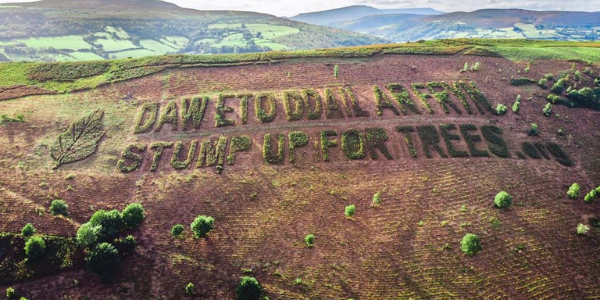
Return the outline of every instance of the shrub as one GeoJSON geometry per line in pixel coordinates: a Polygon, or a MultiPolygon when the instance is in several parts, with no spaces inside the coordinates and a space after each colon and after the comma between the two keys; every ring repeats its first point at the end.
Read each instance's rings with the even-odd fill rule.
{"type": "Polygon", "coordinates": [[[179,237],[184,231],[184,226],[181,224],[177,224],[173,226],[171,230],[171,234],[175,237],[179,237]]]}
{"type": "Polygon", "coordinates": [[[40,257],[44,254],[46,249],[46,245],[44,241],[41,237],[37,236],[32,236],[34,237],[29,238],[25,244],[25,252],[29,259],[34,260],[40,257]]]}
{"type": "Polygon", "coordinates": [[[573,183],[567,192],[567,194],[571,199],[575,199],[579,197],[580,195],[580,185],[579,187],[578,183],[573,183]]]}
{"type": "Polygon", "coordinates": [[[582,235],[586,234],[590,229],[590,227],[586,225],[580,223],[577,227],[577,234],[582,235]]]}
{"type": "Polygon", "coordinates": [[[309,247],[313,247],[314,243],[315,237],[313,234],[309,234],[307,235],[306,235],[304,239],[307,246],[309,247]]]}
{"type": "Polygon", "coordinates": [[[356,209],[354,204],[352,204],[345,207],[345,216],[348,218],[352,218],[355,213],[355,209],[356,209]]]}
{"type": "Polygon", "coordinates": [[[495,197],[495,198],[494,202],[497,207],[501,208],[505,208],[509,207],[512,203],[512,198],[507,192],[503,191],[500,191],[495,197]]]}
{"type": "Polygon", "coordinates": [[[533,136],[537,136],[539,133],[538,129],[538,125],[535,123],[531,123],[528,131],[528,135],[533,136]]]}
{"type": "Polygon", "coordinates": [[[465,253],[469,255],[474,255],[479,252],[482,248],[479,237],[478,236],[474,234],[468,233],[463,238],[461,242],[461,250],[465,253]]]}
{"type": "Polygon", "coordinates": [[[94,272],[98,274],[102,277],[107,277],[113,274],[117,271],[120,264],[120,257],[118,252],[116,248],[111,244],[105,242],[99,244],[93,248],[85,259],[89,268],[94,272]]]}
{"type": "Polygon", "coordinates": [[[15,291],[12,287],[8,287],[6,291],[6,297],[10,299],[11,298],[15,296],[15,291]]]}
{"type": "Polygon", "coordinates": [[[539,80],[537,84],[543,89],[547,89],[547,86],[546,85],[548,81],[548,79],[544,78],[543,78],[539,80]]]}
{"type": "Polygon", "coordinates": [[[520,107],[521,95],[518,95],[515,102],[514,103],[512,107],[512,111],[515,113],[517,113],[519,111],[520,107]]]}
{"type": "Polygon", "coordinates": [[[32,236],[36,231],[36,228],[30,223],[28,223],[23,227],[21,232],[23,236],[27,238],[32,236]]]}
{"type": "Polygon", "coordinates": [[[206,237],[209,232],[214,228],[214,218],[207,216],[203,215],[199,215],[191,224],[191,228],[197,238],[201,238],[206,237]]]}
{"type": "Polygon", "coordinates": [[[54,215],[62,215],[66,217],[68,217],[69,213],[68,211],[68,207],[67,203],[63,200],[53,200],[50,207],[50,213],[54,215]]]}
{"type": "Polygon", "coordinates": [[[380,197],[381,191],[378,191],[378,192],[374,194],[372,201],[372,206],[374,207],[378,207],[380,205],[381,201],[380,197]]]}
{"type": "Polygon", "coordinates": [[[121,254],[124,255],[130,255],[134,253],[137,247],[137,243],[136,239],[132,235],[128,235],[127,237],[116,240],[119,249],[121,254]]]}
{"type": "Polygon", "coordinates": [[[593,189],[584,197],[584,201],[587,202],[591,202],[597,198],[597,194],[598,194],[597,190],[593,189]]]}
{"type": "Polygon", "coordinates": [[[502,104],[498,104],[496,108],[496,114],[499,115],[504,115],[507,111],[507,106],[502,104]]]}
{"type": "Polygon", "coordinates": [[[248,276],[244,276],[241,280],[236,289],[236,296],[238,300],[259,300],[263,294],[263,289],[262,287],[256,278],[248,276]]]}
{"type": "Polygon", "coordinates": [[[564,79],[560,78],[553,86],[552,85],[551,92],[556,94],[560,94],[563,92],[564,88],[564,79]]]}
{"type": "Polygon", "coordinates": [[[479,69],[480,63],[478,62],[476,62],[471,68],[472,71],[478,71],[479,69]]]}
{"type": "Polygon", "coordinates": [[[550,117],[552,113],[552,105],[551,103],[547,103],[545,107],[543,109],[543,113],[546,117],[550,117]]]}
{"type": "Polygon", "coordinates": [[[334,77],[337,78],[339,77],[339,66],[337,65],[335,65],[334,70],[334,77]]]}
{"type": "Polygon", "coordinates": [[[95,226],[100,226],[97,235],[97,240],[100,242],[105,242],[114,240],[123,227],[123,223],[122,216],[120,212],[116,210],[109,211],[99,210],[94,213],[90,219],[89,223],[95,226]]]}
{"type": "Polygon", "coordinates": [[[79,244],[85,247],[91,247],[96,243],[98,234],[100,232],[101,226],[99,225],[94,225],[88,222],[81,225],[78,230],[76,235],[76,239],[79,244]]]}
{"type": "Polygon", "coordinates": [[[194,293],[194,284],[190,282],[190,283],[187,284],[185,288],[187,294],[189,295],[193,295],[194,293]]]}
{"type": "Polygon", "coordinates": [[[122,213],[122,221],[126,227],[132,229],[138,227],[141,223],[145,217],[143,205],[136,203],[132,203],[125,208],[122,213]]]}

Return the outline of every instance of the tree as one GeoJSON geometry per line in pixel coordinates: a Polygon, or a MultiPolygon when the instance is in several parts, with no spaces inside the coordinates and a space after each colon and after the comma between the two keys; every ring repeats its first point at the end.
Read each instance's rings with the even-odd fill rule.
{"type": "Polygon", "coordinates": [[[590,229],[589,226],[579,223],[577,227],[577,234],[581,235],[585,235],[590,229]]]}
{"type": "Polygon", "coordinates": [[[497,115],[504,115],[507,111],[507,106],[503,104],[498,104],[496,108],[496,111],[497,115]]]}
{"type": "Polygon", "coordinates": [[[132,229],[138,227],[141,223],[145,217],[143,205],[136,203],[129,204],[123,211],[122,214],[123,223],[127,228],[132,229]]]}
{"type": "Polygon", "coordinates": [[[482,248],[479,237],[478,236],[474,234],[468,233],[463,238],[461,242],[461,250],[465,253],[469,255],[474,255],[479,252],[482,248]]]}
{"type": "Polygon", "coordinates": [[[355,205],[352,204],[345,207],[345,215],[347,218],[351,218],[355,213],[355,205]]]}
{"type": "Polygon", "coordinates": [[[41,237],[37,236],[32,236],[34,237],[29,238],[25,244],[25,252],[29,259],[34,260],[39,258],[45,253],[46,247],[45,242],[41,237]]]}
{"type": "Polygon", "coordinates": [[[114,240],[123,227],[123,222],[122,217],[120,212],[116,210],[109,211],[99,210],[94,213],[90,219],[89,223],[90,223],[94,226],[100,226],[99,232],[97,234],[97,240],[100,242],[106,242],[114,240]]]}
{"type": "Polygon", "coordinates": [[[126,236],[128,237],[118,239],[116,240],[118,248],[118,251],[123,255],[130,255],[134,253],[137,247],[137,243],[136,238],[131,235],[126,236]]]}
{"type": "Polygon", "coordinates": [[[256,278],[248,276],[244,276],[241,280],[239,284],[236,289],[236,295],[238,300],[259,300],[263,294],[263,289],[262,287],[256,278]]]}
{"type": "Polygon", "coordinates": [[[550,117],[552,113],[552,107],[551,103],[547,103],[545,107],[543,109],[543,113],[546,117],[550,117]]]}
{"type": "Polygon", "coordinates": [[[51,204],[50,209],[51,214],[56,215],[62,215],[66,217],[70,216],[69,215],[68,208],[68,204],[63,200],[53,200],[51,204]]]}
{"type": "Polygon", "coordinates": [[[312,234],[307,234],[309,235],[305,236],[304,240],[308,247],[313,247],[315,238],[316,237],[312,234]]]}
{"type": "Polygon", "coordinates": [[[85,259],[89,268],[94,272],[98,274],[104,278],[108,277],[113,274],[117,271],[120,264],[120,257],[118,252],[116,248],[111,244],[105,242],[99,244],[93,248],[89,255],[85,259]]]}
{"type": "Polygon", "coordinates": [[[571,199],[575,199],[579,197],[580,195],[580,185],[579,187],[578,183],[573,183],[569,188],[568,192],[567,190],[567,194],[571,199]]]}
{"type": "Polygon", "coordinates": [[[187,284],[185,288],[187,294],[189,295],[193,295],[194,293],[194,284],[190,282],[190,283],[187,284]]]}
{"type": "Polygon", "coordinates": [[[77,242],[81,245],[85,247],[92,247],[97,241],[98,234],[101,229],[101,225],[94,225],[88,222],[81,225],[77,232],[76,237],[77,242]]]}
{"type": "Polygon", "coordinates": [[[509,207],[512,203],[512,198],[507,192],[503,191],[500,191],[495,197],[495,198],[494,202],[497,207],[501,208],[505,208],[509,207]]]}
{"type": "Polygon", "coordinates": [[[199,215],[191,224],[191,228],[197,238],[201,238],[206,237],[206,236],[214,227],[214,218],[207,216],[203,215],[199,215]]]}
{"type": "Polygon", "coordinates": [[[6,291],[6,297],[9,298],[9,299],[14,297],[15,295],[15,291],[12,287],[8,287],[6,291]]]}
{"type": "Polygon", "coordinates": [[[27,238],[31,237],[36,231],[36,229],[31,223],[27,223],[22,229],[22,235],[27,238]]]}
{"type": "Polygon", "coordinates": [[[184,228],[183,225],[179,224],[177,224],[172,227],[171,232],[174,237],[178,237],[184,232],[184,228]]]}

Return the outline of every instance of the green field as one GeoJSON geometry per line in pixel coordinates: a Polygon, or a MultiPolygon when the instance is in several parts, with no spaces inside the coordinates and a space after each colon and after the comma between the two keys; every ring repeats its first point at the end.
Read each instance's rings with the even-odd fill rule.
{"type": "Polygon", "coordinates": [[[148,39],[144,39],[140,41],[140,43],[145,49],[153,51],[157,53],[177,52],[178,48],[174,48],[163,43],[153,40],[148,39]]]}
{"type": "MultiPolygon", "coordinates": [[[[265,39],[274,39],[286,35],[298,33],[300,29],[286,26],[266,24],[245,24],[246,28],[255,36],[259,31],[265,39]]],[[[220,29],[227,28],[232,29],[237,28],[241,28],[242,24],[238,23],[232,24],[213,24],[208,27],[211,29],[220,29]]]]}
{"type": "Polygon", "coordinates": [[[104,51],[109,52],[114,52],[126,50],[131,49],[139,48],[138,46],[134,45],[131,41],[127,40],[116,40],[111,38],[109,39],[100,39],[96,40],[96,43],[102,44],[103,48],[104,51]]]}
{"type": "Polygon", "coordinates": [[[90,49],[92,46],[83,40],[83,36],[75,35],[69,35],[71,36],[51,37],[30,38],[26,39],[19,39],[14,42],[19,43],[25,43],[28,47],[37,48],[47,47],[51,46],[57,49],[75,50],[84,49],[90,49]]]}

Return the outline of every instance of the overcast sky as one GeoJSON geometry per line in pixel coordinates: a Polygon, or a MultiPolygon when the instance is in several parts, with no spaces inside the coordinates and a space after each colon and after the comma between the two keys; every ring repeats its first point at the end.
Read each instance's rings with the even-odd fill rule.
{"type": "MultiPolygon", "coordinates": [[[[459,11],[471,11],[484,8],[519,8],[537,10],[564,10],[587,11],[600,11],[600,0],[539,0],[535,1],[529,0],[408,0],[291,0],[223,0],[219,1],[211,0],[165,0],[180,6],[202,10],[232,10],[253,11],[273,14],[279,16],[292,16],[299,13],[323,10],[358,4],[373,6],[379,8],[401,8],[430,7],[444,12],[459,11]]],[[[0,3],[25,2],[17,0],[0,0],[0,3]]]]}

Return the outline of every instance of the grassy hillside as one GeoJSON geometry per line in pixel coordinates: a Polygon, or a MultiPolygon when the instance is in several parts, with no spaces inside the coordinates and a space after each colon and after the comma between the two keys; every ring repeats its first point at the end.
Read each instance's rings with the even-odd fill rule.
{"type": "Polygon", "coordinates": [[[342,30],[311,25],[279,18],[269,15],[247,12],[219,11],[210,12],[184,9],[163,1],[138,1],[134,0],[116,1],[107,0],[91,1],[44,0],[30,3],[9,4],[0,6],[0,18],[5,21],[0,27],[0,61],[71,61],[126,58],[179,53],[237,53],[334,47],[382,43],[384,40],[342,30]]]}
{"type": "Polygon", "coordinates": [[[1,63],[0,71],[0,195],[0,290],[31,299],[241,299],[235,291],[245,275],[256,279],[263,288],[262,296],[249,299],[511,299],[594,299],[599,296],[600,204],[600,69],[597,43],[462,39],[393,45],[229,55],[169,55],[143,58],[62,63],[1,63]],[[468,248],[463,238],[476,234],[480,247],[468,248]],[[494,198],[503,190],[513,198],[508,206],[494,198]],[[194,224],[204,224],[209,233],[197,234],[194,224]],[[24,227],[27,222],[36,228],[32,238],[24,227]],[[141,203],[144,213],[136,214],[136,208],[130,203],[141,203]],[[41,242],[44,250],[30,250],[41,242]]]}

